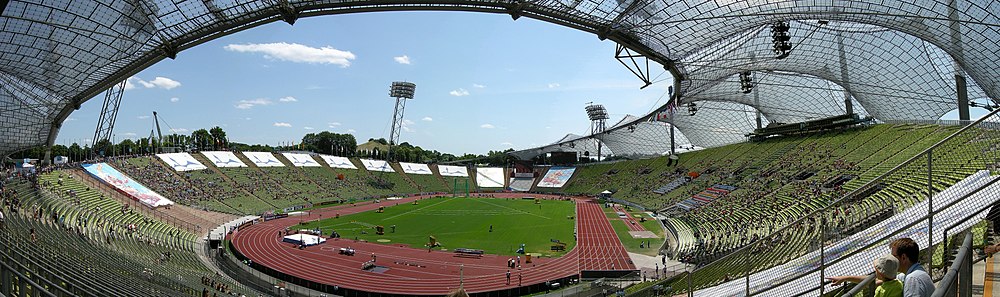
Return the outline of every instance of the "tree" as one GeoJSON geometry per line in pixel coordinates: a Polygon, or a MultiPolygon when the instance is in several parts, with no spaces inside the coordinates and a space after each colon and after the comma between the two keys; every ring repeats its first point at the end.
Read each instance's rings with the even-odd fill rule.
{"type": "Polygon", "coordinates": [[[130,154],[135,151],[137,151],[135,148],[135,143],[133,140],[129,139],[124,139],[117,145],[119,154],[130,154]]]}
{"type": "Polygon", "coordinates": [[[193,132],[191,136],[195,143],[195,147],[200,150],[204,150],[210,147],[212,147],[213,143],[212,135],[206,129],[200,129],[193,132]]]}
{"type": "Polygon", "coordinates": [[[221,127],[216,126],[210,129],[209,133],[213,141],[213,148],[217,150],[222,148],[228,147],[228,141],[225,133],[221,127]]]}

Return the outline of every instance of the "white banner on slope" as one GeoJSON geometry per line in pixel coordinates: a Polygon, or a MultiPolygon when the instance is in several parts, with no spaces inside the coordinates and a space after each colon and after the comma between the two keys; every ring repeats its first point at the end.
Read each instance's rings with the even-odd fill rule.
{"type": "Polygon", "coordinates": [[[467,167],[461,166],[438,165],[438,168],[442,176],[461,177],[469,177],[467,167]]]}
{"type": "Polygon", "coordinates": [[[361,159],[361,161],[367,170],[372,171],[391,172],[395,172],[389,164],[388,162],[380,160],[375,160],[361,159]]]}
{"type": "Polygon", "coordinates": [[[187,171],[200,170],[207,169],[207,167],[199,162],[192,156],[187,153],[166,153],[164,154],[157,154],[156,156],[176,171],[187,171]]]}
{"type": "Polygon", "coordinates": [[[320,155],[323,160],[332,168],[353,169],[358,169],[348,158],[344,157],[333,156],[325,155],[320,155]]]}
{"type": "Polygon", "coordinates": [[[307,154],[295,153],[282,153],[283,156],[291,162],[293,166],[298,167],[321,167],[321,165],[314,160],[311,156],[307,154]]]}
{"type": "MultiPolygon", "coordinates": [[[[1000,183],[995,183],[945,209],[941,208],[998,178],[984,170],[976,173],[933,196],[935,211],[940,211],[933,219],[934,244],[940,244],[944,229],[953,226],[951,230],[965,230],[985,218],[987,211],[981,212],[969,220],[961,221],[971,211],[980,209],[993,203],[1000,198],[994,194],[1000,191],[1000,183]]],[[[927,201],[925,200],[875,225],[825,247],[825,262],[829,263],[859,249],[899,230],[903,230],[889,239],[909,237],[925,248],[928,241],[928,230],[926,222],[922,222],[905,229],[903,227],[923,218],[927,212],[927,201]]],[[[796,296],[806,288],[813,288],[819,281],[820,275],[818,271],[799,276],[803,272],[819,267],[820,261],[819,251],[814,251],[787,263],[750,275],[750,290],[753,292],[781,282],[785,283],[768,291],[757,293],[767,296],[796,296]]],[[[825,269],[825,276],[860,275],[871,273],[871,261],[878,256],[889,253],[888,244],[864,250],[825,269]]],[[[744,277],[713,287],[696,291],[694,296],[731,296],[744,294],[746,283],[744,277]]],[[[826,291],[833,291],[835,287],[828,285],[826,291]]]]}
{"type": "Polygon", "coordinates": [[[247,167],[236,155],[231,152],[225,151],[203,151],[202,154],[208,159],[217,167],[247,167]]]}
{"type": "Polygon", "coordinates": [[[284,164],[279,161],[272,153],[266,152],[243,152],[244,156],[245,156],[258,167],[284,167],[284,164]]]}
{"type": "Polygon", "coordinates": [[[476,168],[476,179],[478,187],[496,188],[500,188],[504,187],[504,183],[505,177],[503,168],[497,168],[485,167],[483,168],[476,168]]]}
{"type": "Polygon", "coordinates": [[[400,165],[404,173],[410,174],[427,175],[434,174],[426,164],[413,163],[399,162],[400,165]]]}

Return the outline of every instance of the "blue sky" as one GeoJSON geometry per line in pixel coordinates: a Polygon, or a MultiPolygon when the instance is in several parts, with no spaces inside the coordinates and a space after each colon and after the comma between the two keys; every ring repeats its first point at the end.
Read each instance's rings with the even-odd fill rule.
{"type": "MultiPolygon", "coordinates": [[[[478,153],[509,148],[521,149],[553,142],[568,133],[584,134],[590,126],[583,108],[590,101],[606,105],[613,122],[626,114],[640,115],[663,103],[670,76],[657,65],[651,65],[661,82],[640,91],[641,82],[613,58],[615,44],[587,33],[526,18],[514,21],[507,15],[454,12],[384,12],[303,18],[292,27],[285,23],[272,23],[208,42],[180,53],[175,60],[165,60],[137,74],[130,82],[130,89],[125,93],[115,130],[116,138],[148,136],[152,128],[151,111],[158,111],[164,133],[173,130],[186,135],[197,128],[224,127],[233,142],[260,143],[298,142],[305,133],[325,131],[354,134],[362,143],[370,138],[388,137],[394,101],[387,95],[391,81],[406,80],[417,84],[415,99],[407,103],[401,141],[453,154],[478,153]]],[[[86,102],[79,111],[73,113],[60,133],[57,143],[66,144],[92,138],[103,95],[86,102]]]]}

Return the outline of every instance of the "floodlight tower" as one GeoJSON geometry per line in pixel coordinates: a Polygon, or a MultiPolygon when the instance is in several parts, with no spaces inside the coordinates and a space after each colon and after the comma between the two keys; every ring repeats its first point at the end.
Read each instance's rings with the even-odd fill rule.
{"type": "MultiPolygon", "coordinates": [[[[606,120],[609,118],[606,110],[602,105],[589,102],[585,109],[591,122],[591,134],[596,135],[605,131],[606,125],[606,120]]],[[[599,162],[601,160],[602,150],[602,142],[595,137],[595,141],[597,142],[598,152],[597,157],[599,162]]]]}
{"type": "Polygon", "coordinates": [[[390,97],[396,98],[396,102],[393,117],[393,121],[390,134],[389,147],[387,158],[390,162],[393,157],[392,153],[393,147],[398,144],[399,136],[402,126],[406,99],[413,99],[416,85],[410,82],[393,82],[390,91],[390,97]]]}

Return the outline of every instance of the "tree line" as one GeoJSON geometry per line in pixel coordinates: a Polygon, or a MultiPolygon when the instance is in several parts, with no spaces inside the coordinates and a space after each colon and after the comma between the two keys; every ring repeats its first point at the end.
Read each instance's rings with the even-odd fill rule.
{"type": "MultiPolygon", "coordinates": [[[[485,155],[468,153],[461,155],[457,155],[426,149],[404,142],[393,147],[391,154],[386,149],[377,147],[370,150],[358,150],[358,144],[354,135],[329,132],[309,133],[303,136],[300,143],[285,143],[275,146],[264,144],[248,144],[229,141],[227,134],[221,127],[217,126],[209,129],[198,129],[189,134],[174,134],[163,135],[162,139],[152,136],[132,139],[128,137],[115,143],[105,140],[93,145],[74,142],[70,145],[56,144],[51,147],[51,156],[68,156],[72,162],[102,156],[111,156],[145,154],[168,151],[182,151],[186,152],[212,150],[255,151],[271,152],[284,151],[306,151],[335,156],[369,158],[373,159],[419,163],[435,163],[461,161],[466,160],[470,163],[492,166],[503,166],[511,164],[513,158],[506,153],[514,150],[490,151],[485,155]]],[[[45,157],[46,147],[41,146],[12,154],[10,158],[19,159],[27,158],[40,159],[45,157]]],[[[369,141],[386,146],[390,143],[384,138],[370,138],[369,141]]]]}

